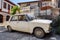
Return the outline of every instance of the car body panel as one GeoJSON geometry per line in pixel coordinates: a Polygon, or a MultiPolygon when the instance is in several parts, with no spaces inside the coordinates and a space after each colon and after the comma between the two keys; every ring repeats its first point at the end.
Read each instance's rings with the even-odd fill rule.
{"type": "Polygon", "coordinates": [[[50,33],[49,29],[50,27],[50,23],[53,21],[49,20],[39,19],[35,19],[31,21],[11,21],[11,17],[8,22],[5,23],[5,27],[6,29],[8,25],[11,26],[12,29],[15,30],[24,32],[33,33],[34,28],[38,27],[43,29],[45,32],[46,33],[50,33]]]}

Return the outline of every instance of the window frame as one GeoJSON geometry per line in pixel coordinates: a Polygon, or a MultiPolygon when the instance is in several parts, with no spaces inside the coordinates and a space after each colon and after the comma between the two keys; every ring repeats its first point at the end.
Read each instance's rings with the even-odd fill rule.
{"type": "Polygon", "coordinates": [[[18,21],[18,16],[16,15],[14,16],[12,16],[10,21],[18,21]],[[13,18],[14,17],[17,16],[17,20],[12,20],[13,18]]]}
{"type": "Polygon", "coordinates": [[[6,10],[7,6],[7,3],[5,2],[4,1],[3,6],[6,10]]]}
{"type": "Polygon", "coordinates": [[[26,15],[18,15],[18,21],[20,21],[19,18],[19,16],[25,16],[27,20],[20,20],[23,21],[28,21],[28,19],[26,15]]]}
{"type": "Polygon", "coordinates": [[[10,5],[8,3],[8,10],[10,10],[10,5]]]}

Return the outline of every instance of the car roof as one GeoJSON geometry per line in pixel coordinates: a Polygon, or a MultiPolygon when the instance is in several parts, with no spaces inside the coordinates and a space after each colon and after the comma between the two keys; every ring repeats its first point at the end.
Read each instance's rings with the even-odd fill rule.
{"type": "Polygon", "coordinates": [[[28,15],[26,14],[14,14],[17,15],[28,15]]]}
{"type": "Polygon", "coordinates": [[[11,15],[14,16],[24,15],[28,15],[26,14],[14,14],[16,15],[11,15]]]}
{"type": "Polygon", "coordinates": [[[17,15],[28,15],[26,14],[14,14],[17,15]]]}

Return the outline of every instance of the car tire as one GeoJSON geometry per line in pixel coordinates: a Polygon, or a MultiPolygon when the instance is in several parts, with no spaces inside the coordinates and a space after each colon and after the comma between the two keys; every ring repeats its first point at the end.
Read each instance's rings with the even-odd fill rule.
{"type": "Polygon", "coordinates": [[[10,33],[12,30],[13,29],[9,26],[8,25],[7,29],[10,33]]]}
{"type": "Polygon", "coordinates": [[[36,28],[34,31],[34,35],[38,38],[43,38],[45,35],[45,31],[44,33],[43,29],[39,28],[36,28]]]}

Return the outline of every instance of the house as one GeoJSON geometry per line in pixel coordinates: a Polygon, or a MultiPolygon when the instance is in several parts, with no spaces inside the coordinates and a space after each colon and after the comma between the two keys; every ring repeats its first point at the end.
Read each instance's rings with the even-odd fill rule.
{"type": "Polygon", "coordinates": [[[36,17],[39,17],[45,19],[52,19],[59,15],[58,0],[41,0],[39,1],[35,1],[27,2],[17,3],[20,5],[21,9],[23,12],[21,13],[25,13],[33,15],[36,17]]]}
{"type": "Polygon", "coordinates": [[[20,10],[22,10],[21,14],[22,13],[24,13],[29,14],[34,16],[38,16],[40,13],[40,9],[39,8],[41,7],[40,3],[42,2],[38,1],[31,1],[29,2],[22,2],[18,3],[20,6],[20,10]]]}
{"type": "Polygon", "coordinates": [[[58,0],[43,0],[41,1],[42,3],[42,8],[40,8],[40,13],[43,18],[50,19],[54,18],[59,15],[58,2],[58,0]]]}
{"type": "Polygon", "coordinates": [[[8,0],[0,0],[0,23],[5,23],[3,22],[8,21],[10,15],[10,11],[11,9],[15,4],[8,0]]]}

